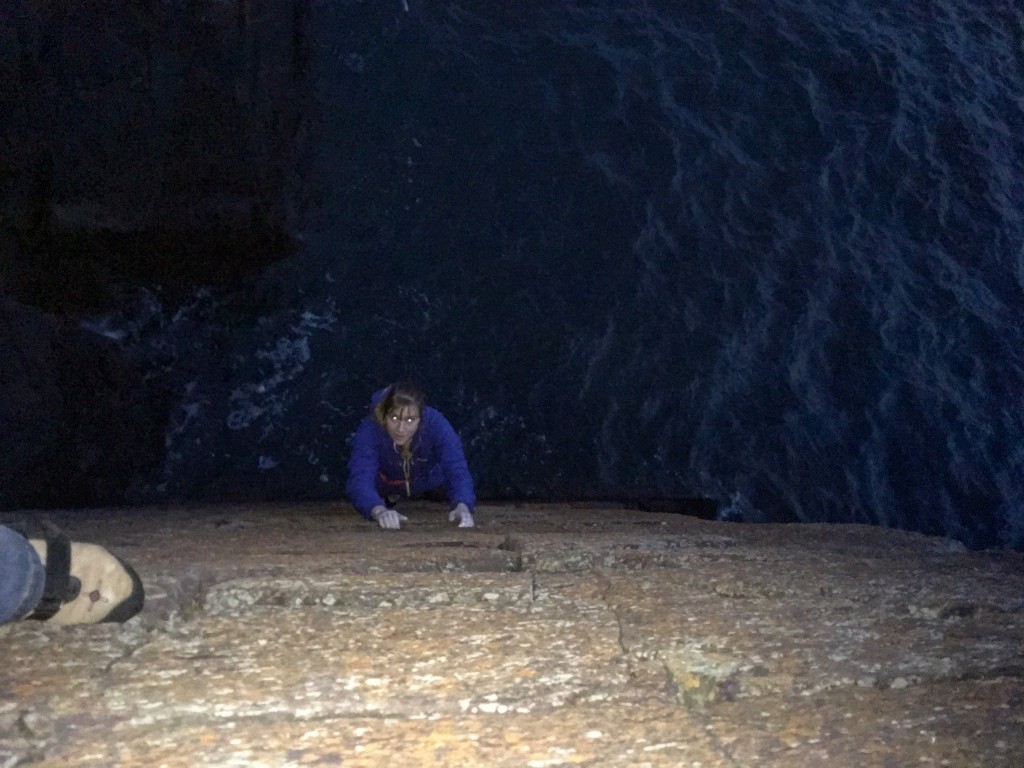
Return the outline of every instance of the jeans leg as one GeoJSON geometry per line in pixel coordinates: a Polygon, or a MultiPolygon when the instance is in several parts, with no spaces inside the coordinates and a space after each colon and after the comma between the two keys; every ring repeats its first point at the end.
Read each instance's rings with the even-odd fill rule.
{"type": "Polygon", "coordinates": [[[24,537],[5,526],[0,526],[0,625],[23,618],[35,608],[41,599],[45,584],[45,569],[36,552],[24,537]]]}

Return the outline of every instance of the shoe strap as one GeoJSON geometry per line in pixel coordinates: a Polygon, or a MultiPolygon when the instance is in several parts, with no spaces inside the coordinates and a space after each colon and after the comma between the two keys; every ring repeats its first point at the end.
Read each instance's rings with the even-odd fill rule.
{"type": "Polygon", "coordinates": [[[81,592],[81,583],[79,579],[70,575],[71,557],[71,542],[63,531],[49,523],[44,523],[47,552],[45,570],[45,582],[43,595],[32,614],[26,618],[37,620],[47,620],[58,612],[62,604],[74,600],[81,592]]]}

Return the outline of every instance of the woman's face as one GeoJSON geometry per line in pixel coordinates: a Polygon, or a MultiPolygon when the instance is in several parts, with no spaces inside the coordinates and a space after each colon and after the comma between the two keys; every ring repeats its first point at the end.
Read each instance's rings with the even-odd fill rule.
{"type": "Polygon", "coordinates": [[[420,424],[421,416],[418,408],[414,406],[404,406],[393,409],[388,415],[385,421],[385,429],[396,446],[406,446],[414,436],[420,424]]]}

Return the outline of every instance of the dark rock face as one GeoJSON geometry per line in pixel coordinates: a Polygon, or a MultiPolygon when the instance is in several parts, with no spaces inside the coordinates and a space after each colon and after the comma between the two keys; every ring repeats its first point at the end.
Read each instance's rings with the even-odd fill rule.
{"type": "Polygon", "coordinates": [[[18,264],[0,263],[8,288],[17,299],[56,312],[107,309],[117,305],[110,285],[120,280],[184,290],[207,284],[227,285],[290,253],[293,204],[287,193],[303,143],[303,123],[315,115],[306,102],[306,0],[226,3],[86,3],[68,7],[26,0],[0,8],[0,105],[4,139],[0,170],[0,227],[17,235],[24,255],[18,264]]]}
{"type": "Polygon", "coordinates": [[[139,475],[151,470],[162,455],[167,403],[141,377],[113,344],[38,310],[0,297],[0,433],[4,436],[0,457],[0,503],[4,508],[70,506],[90,506],[122,503],[125,491],[139,475]]]}
{"type": "Polygon", "coordinates": [[[100,333],[84,331],[79,321],[98,313],[122,313],[139,285],[155,289],[172,309],[201,285],[226,290],[292,252],[293,202],[286,192],[303,148],[303,121],[313,120],[304,89],[306,1],[166,4],[85,3],[68,6],[17,0],[0,8],[0,351],[0,400],[4,445],[0,453],[0,507],[118,504],[161,462],[169,403],[167,386],[181,383],[161,376],[168,363],[189,368],[160,351],[132,351],[122,332],[101,324],[100,333]]]}
{"type": "Polygon", "coordinates": [[[123,486],[131,500],[339,498],[343,490],[347,439],[374,388],[398,377],[418,379],[461,432],[483,495],[523,498],[712,499],[720,516],[745,520],[860,522],[952,535],[972,546],[1024,546],[1021,394],[1024,390],[1024,299],[1019,261],[1023,139],[1005,121],[1019,112],[1021,81],[1015,17],[1003,8],[964,11],[978,23],[930,28],[934,45],[922,46],[913,9],[882,13],[868,2],[760,11],[658,4],[532,2],[527,8],[461,3],[243,0],[145,5],[23,3],[0,11],[0,113],[4,118],[1,225],[22,255],[0,265],[0,277],[15,300],[116,331],[122,353],[155,391],[175,393],[160,471],[123,486]]]}

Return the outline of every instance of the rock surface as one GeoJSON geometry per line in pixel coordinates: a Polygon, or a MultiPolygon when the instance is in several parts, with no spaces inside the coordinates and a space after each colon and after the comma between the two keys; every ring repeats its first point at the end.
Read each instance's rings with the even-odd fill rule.
{"type": "MultiPolygon", "coordinates": [[[[342,505],[133,509],[49,514],[75,539],[102,542],[137,566],[149,590],[146,610],[127,624],[60,628],[29,621],[0,627],[0,766],[468,766],[858,766],[1008,766],[1024,765],[1024,555],[1006,551],[969,552],[950,540],[860,526],[730,524],[599,506],[480,506],[475,530],[452,528],[440,506],[414,503],[402,508],[411,520],[402,532],[382,532],[342,505]]],[[[0,522],[35,533],[35,514],[0,514],[0,522]]]]}
{"type": "Polygon", "coordinates": [[[64,506],[95,506],[123,503],[125,491],[138,476],[151,472],[162,461],[167,413],[166,395],[146,385],[141,374],[110,340],[85,331],[75,323],[10,300],[0,290],[0,428],[5,450],[0,451],[0,509],[64,506]]]}

